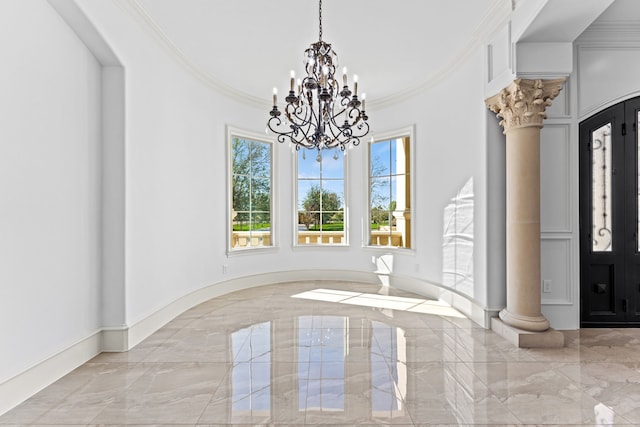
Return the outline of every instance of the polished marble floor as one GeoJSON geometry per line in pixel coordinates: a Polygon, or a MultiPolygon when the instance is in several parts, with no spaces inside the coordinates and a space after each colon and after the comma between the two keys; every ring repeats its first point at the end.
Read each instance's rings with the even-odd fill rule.
{"type": "Polygon", "coordinates": [[[102,353],[0,418],[0,425],[96,425],[250,426],[261,425],[383,425],[387,426],[476,425],[640,425],[640,329],[594,329],[566,332],[567,346],[562,349],[517,349],[490,331],[482,329],[447,306],[403,291],[370,285],[322,281],[275,285],[233,293],[204,303],[182,314],[127,353],[102,353]]]}

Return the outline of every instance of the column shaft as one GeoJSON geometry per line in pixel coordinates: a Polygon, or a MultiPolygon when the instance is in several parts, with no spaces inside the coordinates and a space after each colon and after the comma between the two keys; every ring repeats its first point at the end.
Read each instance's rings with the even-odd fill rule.
{"type": "Polygon", "coordinates": [[[506,195],[507,217],[506,223],[507,297],[507,307],[500,312],[500,318],[508,325],[525,331],[540,332],[549,329],[549,321],[541,314],[540,271],[541,266],[540,241],[540,129],[546,116],[545,110],[560,91],[565,79],[551,80],[528,80],[518,79],[498,94],[486,100],[486,105],[500,117],[506,139],[506,195]]]}
{"type": "Polygon", "coordinates": [[[549,328],[549,322],[541,315],[540,274],[540,159],[539,155],[540,139],[540,127],[514,128],[506,132],[507,144],[506,150],[507,226],[507,308],[500,313],[500,317],[509,325],[531,331],[543,331],[549,328]]]}

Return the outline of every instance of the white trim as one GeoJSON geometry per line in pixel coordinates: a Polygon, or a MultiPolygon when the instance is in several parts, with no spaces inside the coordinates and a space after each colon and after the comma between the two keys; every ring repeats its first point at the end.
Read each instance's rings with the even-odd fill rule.
{"type": "Polygon", "coordinates": [[[59,0],[47,0],[64,21],[69,25],[88,49],[96,58],[103,67],[108,66],[122,66],[122,62],[91,21],[75,1],[59,0]]]}
{"type": "Polygon", "coordinates": [[[96,331],[66,348],[56,353],[0,384],[0,415],[8,411],[33,395],[94,357],[101,352],[102,331],[96,331]]]}
{"type": "Polygon", "coordinates": [[[130,349],[128,338],[128,327],[125,325],[115,327],[106,327],[102,329],[101,340],[101,351],[106,352],[122,352],[130,349]]]}

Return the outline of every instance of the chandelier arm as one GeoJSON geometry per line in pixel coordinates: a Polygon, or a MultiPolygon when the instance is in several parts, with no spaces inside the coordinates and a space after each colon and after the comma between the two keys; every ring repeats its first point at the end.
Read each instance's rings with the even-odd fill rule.
{"type": "Polygon", "coordinates": [[[269,129],[277,135],[278,142],[283,143],[287,141],[287,138],[293,143],[297,145],[304,144],[305,140],[304,135],[299,135],[299,133],[296,126],[291,125],[285,130],[281,130],[281,128],[285,127],[285,124],[279,116],[272,116],[269,120],[267,124],[269,129]]]}
{"type": "Polygon", "coordinates": [[[288,104],[286,108],[287,111],[286,115],[291,124],[291,136],[294,143],[302,145],[306,148],[313,148],[313,146],[308,143],[310,133],[313,122],[313,110],[307,105],[300,103],[300,105],[288,104]]]}
{"type": "Polygon", "coordinates": [[[358,120],[352,127],[352,129],[355,129],[354,134],[355,137],[360,138],[368,134],[370,127],[369,129],[369,124],[364,120],[358,120]]]}
{"type": "Polygon", "coordinates": [[[277,135],[276,139],[281,143],[286,142],[287,138],[291,139],[291,135],[288,135],[292,132],[282,132],[278,129],[282,124],[282,120],[278,117],[273,117],[267,121],[267,126],[272,132],[277,135]],[[273,126],[275,122],[275,127],[273,126]]]}
{"type": "Polygon", "coordinates": [[[301,135],[300,142],[305,148],[314,148],[310,141],[310,137],[309,136],[312,130],[313,126],[313,121],[314,113],[311,107],[307,106],[307,107],[303,109],[305,114],[303,118],[302,115],[299,119],[300,121],[297,125],[301,135]]]}

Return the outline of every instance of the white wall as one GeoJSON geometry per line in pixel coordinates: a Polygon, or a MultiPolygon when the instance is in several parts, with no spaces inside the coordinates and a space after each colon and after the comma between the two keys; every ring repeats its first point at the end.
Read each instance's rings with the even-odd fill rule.
{"type": "Polygon", "coordinates": [[[47,2],[29,0],[0,2],[0,47],[4,64],[0,69],[0,264],[0,384],[38,363],[95,333],[101,327],[100,288],[100,124],[101,76],[99,63],[47,2]]]}
{"type": "Polygon", "coordinates": [[[445,269],[453,266],[444,258],[446,240],[443,235],[448,208],[466,186],[473,189],[472,225],[472,266],[464,267],[460,262],[456,263],[460,276],[470,276],[471,287],[468,283],[453,283],[453,289],[465,293],[482,304],[486,304],[486,192],[485,111],[483,100],[483,75],[477,71],[482,69],[483,53],[479,49],[445,80],[431,89],[417,95],[403,103],[370,114],[375,132],[415,124],[415,180],[416,198],[414,206],[415,236],[415,257],[399,256],[396,264],[399,274],[417,277],[432,283],[441,284],[445,282],[445,269]]]}
{"type": "MultiPolygon", "coordinates": [[[[279,247],[272,251],[240,255],[226,255],[226,125],[255,132],[263,132],[268,109],[255,108],[221,95],[196,79],[180,62],[175,53],[165,49],[129,15],[109,2],[78,2],[126,66],[126,139],[126,290],[127,323],[131,326],[184,295],[210,285],[245,276],[290,270],[327,269],[371,272],[377,269],[372,259],[390,251],[362,248],[366,198],[363,183],[366,173],[361,152],[349,156],[350,248],[292,248],[293,197],[293,156],[286,146],[276,144],[276,189],[279,193],[277,211],[279,247]],[[222,264],[227,265],[227,273],[223,274],[222,264]]],[[[398,105],[370,113],[374,133],[415,125],[416,200],[414,206],[415,224],[414,251],[393,251],[393,273],[441,284],[443,280],[443,218],[445,209],[471,178],[475,194],[473,267],[464,266],[472,272],[472,297],[482,303],[486,301],[484,247],[485,197],[484,114],[482,77],[476,71],[482,67],[482,54],[478,51],[451,76],[441,84],[398,105]],[[456,159],[454,165],[441,159],[456,159]]]]}

